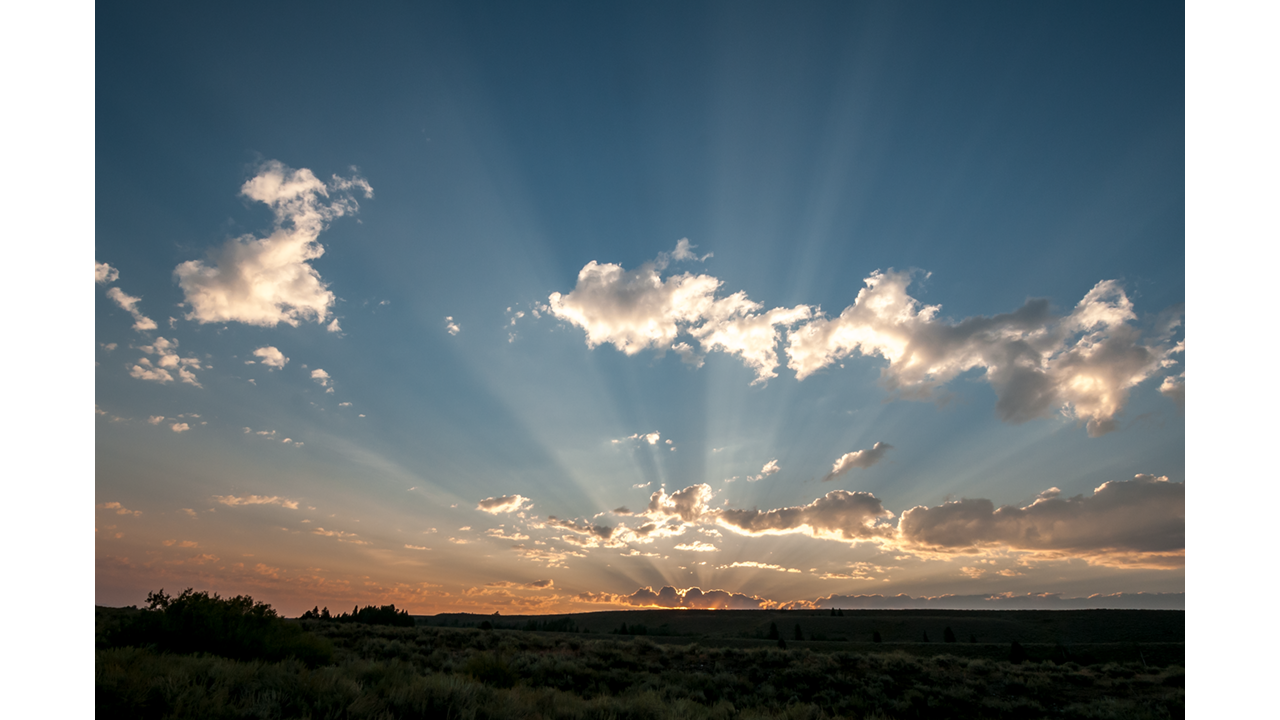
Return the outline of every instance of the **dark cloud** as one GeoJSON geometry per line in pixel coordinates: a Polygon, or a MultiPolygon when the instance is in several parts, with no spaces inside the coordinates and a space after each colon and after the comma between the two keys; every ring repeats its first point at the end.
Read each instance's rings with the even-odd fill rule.
{"type": "Polygon", "coordinates": [[[591,524],[585,521],[560,519],[554,516],[549,516],[546,522],[548,526],[565,530],[582,535],[587,535],[603,541],[607,541],[613,536],[614,528],[591,524]]]}
{"type": "Polygon", "coordinates": [[[1107,595],[1097,594],[1086,597],[1062,597],[1061,593],[1023,594],[1003,593],[992,595],[945,595],[933,597],[914,597],[903,594],[894,596],[872,595],[833,595],[817,599],[813,604],[820,608],[862,609],[1185,609],[1185,593],[1119,593],[1107,595]]]}
{"type": "Polygon", "coordinates": [[[780,508],[766,511],[752,510],[716,510],[716,518],[720,524],[743,534],[752,535],[777,534],[800,532],[816,537],[849,541],[892,537],[894,529],[878,521],[892,519],[895,514],[883,508],[881,502],[870,493],[835,490],[805,506],[780,508]]]}
{"type": "Polygon", "coordinates": [[[916,507],[904,512],[899,523],[900,536],[908,543],[937,550],[954,551],[994,546],[1026,551],[1068,552],[1095,558],[1111,554],[1120,555],[1119,564],[1139,565],[1144,555],[1177,559],[1185,548],[1185,485],[1167,482],[1167,478],[1138,474],[1132,481],[1108,482],[1098,487],[1090,497],[1061,498],[1055,488],[1044,493],[1026,508],[1007,506],[996,509],[989,499],[964,499],[933,507],[916,507]]]}
{"type": "Polygon", "coordinates": [[[656,593],[649,587],[640,588],[630,595],[607,596],[603,595],[594,595],[590,598],[594,601],[615,602],[637,606],[650,607],[705,609],[759,609],[777,605],[767,599],[721,590],[704,591],[696,587],[680,590],[670,586],[665,586],[656,593]]]}

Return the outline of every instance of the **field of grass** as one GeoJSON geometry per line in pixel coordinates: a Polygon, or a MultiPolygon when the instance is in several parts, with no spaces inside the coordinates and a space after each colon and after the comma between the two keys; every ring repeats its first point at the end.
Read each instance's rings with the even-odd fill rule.
{"type": "Polygon", "coordinates": [[[177,655],[146,647],[112,647],[110,629],[129,613],[100,608],[96,671],[97,707],[101,717],[194,718],[615,718],[955,718],[1183,718],[1182,613],[1127,617],[1103,610],[1089,622],[1060,613],[1035,613],[1011,619],[979,612],[952,613],[887,611],[879,618],[847,610],[844,617],[798,612],[713,611],[702,619],[687,611],[647,611],[570,616],[585,632],[554,632],[505,628],[549,619],[458,615],[420,618],[417,628],[291,620],[332,650],[332,662],[237,660],[205,654],[177,655]],[[1029,660],[1014,664],[1009,659],[1011,644],[1000,642],[940,642],[945,626],[961,637],[1011,626],[1018,631],[1029,660]],[[883,644],[836,639],[842,619],[851,636],[867,622],[882,624],[883,644]],[[935,618],[944,620],[933,643],[891,641],[925,623],[932,638],[935,618]],[[671,634],[610,635],[625,622],[629,627],[666,628],[671,634]],[[756,628],[776,624],[788,647],[753,635],[756,628]],[[833,639],[794,641],[796,624],[833,639]],[[1128,634],[1119,642],[1083,642],[1102,639],[1113,624],[1128,634]],[[487,621],[496,628],[449,627],[487,621]],[[1049,635],[1022,634],[1021,629],[1041,627],[1049,635]],[[680,635],[699,627],[707,632],[680,635]]]}

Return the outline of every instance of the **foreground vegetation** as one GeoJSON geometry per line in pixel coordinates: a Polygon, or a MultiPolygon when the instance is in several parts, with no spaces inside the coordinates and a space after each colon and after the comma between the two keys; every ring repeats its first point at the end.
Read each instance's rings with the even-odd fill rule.
{"type": "Polygon", "coordinates": [[[122,630],[150,611],[114,614],[101,609],[96,667],[97,709],[101,717],[196,718],[571,718],[877,718],[1175,718],[1184,716],[1182,663],[1158,665],[1151,659],[1093,664],[1035,659],[1039,646],[1028,645],[1029,660],[1016,664],[1007,659],[956,656],[949,651],[973,646],[937,643],[931,656],[912,655],[885,644],[879,652],[816,651],[808,647],[708,647],[704,642],[678,643],[672,638],[476,628],[375,626],[351,622],[283,621],[308,638],[298,646],[331,649],[327,663],[296,655],[282,659],[234,659],[211,653],[178,654],[155,645],[122,644],[122,630]]]}

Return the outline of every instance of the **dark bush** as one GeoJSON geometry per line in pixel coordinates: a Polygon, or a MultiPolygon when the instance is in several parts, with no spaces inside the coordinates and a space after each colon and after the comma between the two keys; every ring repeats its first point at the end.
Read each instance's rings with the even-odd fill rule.
{"type": "Polygon", "coordinates": [[[277,661],[293,657],[312,667],[332,662],[334,649],[331,642],[284,621],[268,604],[256,602],[249,596],[225,598],[189,588],[175,598],[168,595],[162,590],[148,595],[148,607],[108,634],[105,642],[108,647],[131,646],[141,647],[154,646],[157,650],[181,654],[207,653],[235,659],[277,661]]]}
{"type": "Polygon", "coordinates": [[[1010,650],[1010,662],[1014,664],[1019,664],[1027,661],[1029,657],[1026,651],[1017,641],[1013,641],[1010,650]]]}

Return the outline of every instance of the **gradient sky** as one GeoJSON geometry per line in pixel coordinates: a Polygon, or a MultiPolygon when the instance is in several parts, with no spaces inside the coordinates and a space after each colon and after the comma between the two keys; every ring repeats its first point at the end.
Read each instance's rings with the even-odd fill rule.
{"type": "Polygon", "coordinates": [[[329,12],[313,4],[97,7],[96,146],[96,592],[99,605],[137,604],[158,587],[252,594],[286,612],[391,601],[414,612],[556,612],[644,606],[899,605],[909,602],[961,606],[1181,606],[1184,587],[1184,67],[1182,7],[1153,3],[942,4],[832,3],[461,4],[329,12]]]}

